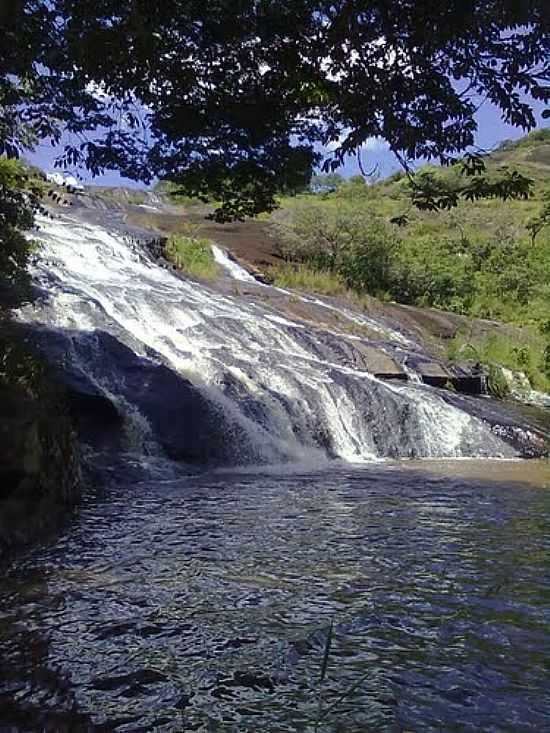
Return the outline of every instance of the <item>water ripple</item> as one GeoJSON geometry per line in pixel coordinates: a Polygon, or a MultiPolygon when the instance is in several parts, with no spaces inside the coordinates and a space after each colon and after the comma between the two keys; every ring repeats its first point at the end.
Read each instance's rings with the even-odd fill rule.
{"type": "Polygon", "coordinates": [[[313,731],[318,713],[318,678],[331,620],[334,628],[319,731],[548,731],[550,644],[550,492],[540,488],[548,485],[548,465],[537,464],[540,477],[527,486],[501,477],[489,483],[465,468],[466,476],[441,476],[431,466],[379,466],[300,475],[210,474],[177,478],[142,480],[126,485],[121,479],[104,498],[90,498],[64,536],[20,561],[2,583],[0,602],[0,730],[73,731],[313,731]]]}

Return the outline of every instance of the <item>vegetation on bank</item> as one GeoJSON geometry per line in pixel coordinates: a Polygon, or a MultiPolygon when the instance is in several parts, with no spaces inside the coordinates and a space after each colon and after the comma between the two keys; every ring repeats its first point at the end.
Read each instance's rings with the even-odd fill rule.
{"type": "Polygon", "coordinates": [[[165,256],[179,269],[196,278],[211,280],[216,278],[219,274],[220,269],[214,258],[210,240],[194,236],[188,236],[173,234],[167,238],[164,250],[165,256]]]}
{"type": "Polygon", "coordinates": [[[39,205],[39,199],[42,192],[43,183],[33,171],[17,160],[0,157],[0,318],[6,315],[7,310],[20,304],[30,296],[30,282],[27,267],[34,245],[24,234],[34,226],[34,215],[39,205]]]}
{"type": "MultiPolygon", "coordinates": [[[[516,168],[532,181],[532,196],[525,200],[502,200],[462,201],[449,211],[419,210],[411,205],[411,182],[402,172],[373,185],[367,185],[361,176],[345,181],[337,176],[315,178],[313,192],[281,200],[281,208],[272,217],[273,234],[284,263],[271,271],[276,283],[340,296],[346,289],[360,295],[368,294],[401,303],[439,308],[472,317],[499,320],[526,326],[530,342],[528,346],[511,344],[508,351],[499,350],[499,364],[526,371],[535,387],[549,389],[550,372],[550,128],[537,131],[517,142],[505,142],[487,162],[487,172],[502,177],[507,165],[516,168]]],[[[458,164],[445,168],[427,165],[416,174],[428,187],[455,189],[462,173],[458,164]]],[[[493,345],[477,346],[479,361],[497,360],[493,345]]]]}
{"type": "Polygon", "coordinates": [[[15,326],[4,320],[0,325],[0,439],[2,446],[0,465],[0,562],[10,555],[13,551],[54,528],[64,520],[79,498],[82,478],[79,446],[64,391],[51,380],[41,360],[25,343],[15,326]]]}
{"type": "Polygon", "coordinates": [[[40,207],[40,200],[43,190],[43,182],[36,171],[17,160],[0,157],[0,387],[10,386],[28,391],[37,383],[40,367],[35,358],[20,348],[16,334],[11,324],[11,310],[25,303],[31,296],[31,282],[28,268],[30,256],[37,246],[28,235],[34,226],[35,213],[40,207]]]}
{"type": "Polygon", "coordinates": [[[270,276],[277,287],[292,288],[327,295],[339,296],[348,295],[349,291],[339,274],[335,273],[303,263],[294,264],[290,262],[284,262],[273,266],[270,270],[270,276]]]}

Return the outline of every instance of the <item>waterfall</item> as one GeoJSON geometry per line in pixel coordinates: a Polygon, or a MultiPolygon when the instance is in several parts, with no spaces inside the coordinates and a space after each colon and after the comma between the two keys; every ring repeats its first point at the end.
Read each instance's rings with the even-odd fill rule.
{"type": "Polygon", "coordinates": [[[257,283],[256,279],[246,270],[236,262],[229,257],[226,252],[214,243],[211,248],[215,261],[223,267],[229,274],[233,278],[239,281],[257,283]]]}
{"type": "MultiPolygon", "coordinates": [[[[416,383],[382,381],[369,373],[339,362],[335,357],[339,336],[327,333],[322,340],[305,325],[276,314],[257,302],[184,278],[152,261],[140,248],[130,244],[122,234],[76,218],[40,219],[37,238],[41,243],[33,274],[43,296],[20,312],[19,319],[49,335],[42,340],[45,352],[74,382],[84,382],[111,402],[147,445],[158,445],[177,458],[205,463],[241,464],[307,461],[316,463],[333,458],[357,462],[393,457],[513,456],[516,452],[481,419],[446,401],[437,391],[416,383]]],[[[407,338],[379,323],[342,308],[342,317],[367,322],[403,349],[407,338]]],[[[216,247],[213,254],[231,276],[240,280],[254,279],[216,247]]],[[[352,348],[357,336],[349,336],[348,348],[352,348]]],[[[336,308],[318,300],[323,307],[336,308]]]]}

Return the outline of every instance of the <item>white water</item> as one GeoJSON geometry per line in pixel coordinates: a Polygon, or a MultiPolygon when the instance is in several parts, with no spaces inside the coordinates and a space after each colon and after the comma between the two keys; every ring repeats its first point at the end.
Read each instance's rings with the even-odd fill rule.
{"type": "MultiPolygon", "coordinates": [[[[194,383],[225,418],[219,427],[235,445],[245,444],[254,448],[235,462],[323,462],[329,454],[350,462],[369,461],[389,456],[448,457],[485,456],[511,457],[515,452],[478,419],[446,403],[436,393],[416,385],[387,383],[338,363],[322,353],[322,343],[313,346],[302,325],[287,320],[241,298],[230,297],[192,281],[185,280],[147,260],[127,245],[122,237],[97,226],[67,219],[53,221],[41,218],[39,237],[43,243],[35,275],[48,294],[48,302],[22,311],[23,320],[45,322],[52,328],[73,330],[72,338],[87,338],[97,329],[105,331],[143,356],[162,362],[194,383]]],[[[117,374],[105,379],[94,374],[94,363],[80,363],[75,366],[92,375],[94,382],[112,398],[117,394],[117,374]]],[[[233,276],[244,281],[244,271],[219,250],[215,257],[233,276]]],[[[403,337],[395,332],[395,339],[403,347],[403,337]]],[[[141,425],[134,408],[133,424],[141,425]]],[[[345,317],[359,318],[346,311],[345,317]]],[[[126,415],[133,410],[123,405],[126,415]]]]}
{"type": "Polygon", "coordinates": [[[406,358],[400,363],[409,381],[416,384],[422,384],[422,378],[420,374],[407,363],[407,359],[406,358]]]}
{"type": "Polygon", "coordinates": [[[245,282],[253,282],[259,284],[251,274],[236,262],[229,257],[226,252],[216,245],[214,243],[211,248],[215,261],[225,269],[231,277],[237,280],[245,282]]]}
{"type": "Polygon", "coordinates": [[[502,372],[509,386],[511,396],[521,402],[541,407],[550,407],[550,395],[541,392],[533,389],[525,372],[515,372],[506,368],[502,368],[502,372]]]}

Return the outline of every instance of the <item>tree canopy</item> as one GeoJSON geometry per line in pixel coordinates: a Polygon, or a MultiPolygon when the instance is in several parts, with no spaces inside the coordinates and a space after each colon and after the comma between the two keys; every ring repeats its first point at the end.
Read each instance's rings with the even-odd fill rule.
{"type": "MultiPolygon", "coordinates": [[[[78,141],[67,146],[61,163],[85,164],[94,174],[112,168],[133,179],[149,182],[154,176],[176,182],[186,194],[213,198],[220,202],[219,218],[241,217],[273,208],[276,191],[301,188],[321,159],[318,150],[330,144],[324,172],[335,171],[349,155],[360,155],[364,143],[374,135],[385,139],[406,170],[416,158],[431,158],[447,164],[475,145],[477,107],[485,99],[498,107],[506,121],[527,131],[536,125],[531,100],[550,100],[550,10],[547,0],[277,0],[45,0],[4,0],[0,12],[3,41],[0,51],[0,151],[12,156],[46,138],[58,143],[64,129],[78,141]]],[[[509,176],[502,189],[482,181],[483,168],[477,156],[465,159],[465,173],[478,176],[480,182],[467,187],[471,195],[526,195],[527,181],[509,176]]],[[[440,205],[440,191],[417,193],[422,206],[440,205]]],[[[442,205],[453,205],[454,198],[446,193],[442,205]]]]}

